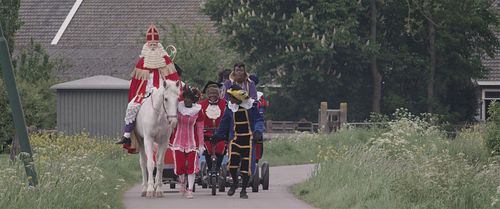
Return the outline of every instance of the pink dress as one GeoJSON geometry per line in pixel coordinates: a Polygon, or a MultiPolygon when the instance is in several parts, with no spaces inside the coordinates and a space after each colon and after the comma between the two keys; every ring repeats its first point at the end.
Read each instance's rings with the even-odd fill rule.
{"type": "Polygon", "coordinates": [[[201,111],[201,105],[197,104],[193,104],[192,108],[187,108],[184,106],[184,102],[179,102],[178,112],[177,110],[178,124],[170,141],[169,148],[174,151],[174,157],[175,167],[174,171],[177,175],[186,174],[191,174],[199,171],[198,154],[196,151],[204,148],[204,131],[203,133],[204,125],[204,118],[203,111],[201,111]]]}

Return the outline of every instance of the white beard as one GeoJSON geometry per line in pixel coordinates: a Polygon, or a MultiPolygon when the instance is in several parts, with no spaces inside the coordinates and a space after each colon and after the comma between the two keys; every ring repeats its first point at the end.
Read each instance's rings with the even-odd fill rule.
{"type": "Polygon", "coordinates": [[[152,50],[148,47],[146,43],[143,47],[140,57],[144,57],[144,67],[147,68],[152,69],[156,69],[161,67],[165,67],[166,65],[164,58],[164,56],[168,54],[167,53],[161,43],[158,43],[158,47],[154,50],[152,50]]]}

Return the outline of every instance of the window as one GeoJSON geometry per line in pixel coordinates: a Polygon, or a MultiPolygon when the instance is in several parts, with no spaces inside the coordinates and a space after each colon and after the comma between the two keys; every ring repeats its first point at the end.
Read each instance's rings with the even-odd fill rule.
{"type": "Polygon", "coordinates": [[[483,102],[482,103],[482,120],[486,120],[489,116],[488,112],[488,108],[491,103],[496,100],[496,101],[500,101],[500,89],[484,89],[483,91],[482,98],[483,102]]]}

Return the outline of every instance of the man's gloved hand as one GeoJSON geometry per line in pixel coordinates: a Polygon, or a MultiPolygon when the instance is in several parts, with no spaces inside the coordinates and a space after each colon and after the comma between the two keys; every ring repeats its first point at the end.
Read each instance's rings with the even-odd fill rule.
{"type": "Polygon", "coordinates": [[[255,131],[253,134],[253,141],[254,143],[258,142],[262,142],[263,138],[263,136],[262,132],[258,131],[255,131]]]}

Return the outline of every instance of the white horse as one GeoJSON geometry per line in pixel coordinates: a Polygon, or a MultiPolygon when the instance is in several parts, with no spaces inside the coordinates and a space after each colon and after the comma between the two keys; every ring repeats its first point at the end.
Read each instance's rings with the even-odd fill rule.
{"type": "Polygon", "coordinates": [[[143,178],[142,187],[142,192],[141,196],[152,197],[154,196],[159,197],[163,197],[163,184],[162,179],[164,155],[168,145],[169,139],[173,131],[177,124],[177,110],[178,98],[180,93],[179,82],[167,80],[157,89],[153,90],[151,96],[145,98],[143,103],[138,113],[136,121],[135,133],[138,138],[140,157],[140,164],[143,178]],[[156,155],[156,175],[153,180],[153,172],[155,165],[153,158],[154,143],[158,143],[158,149],[156,155]]]}

